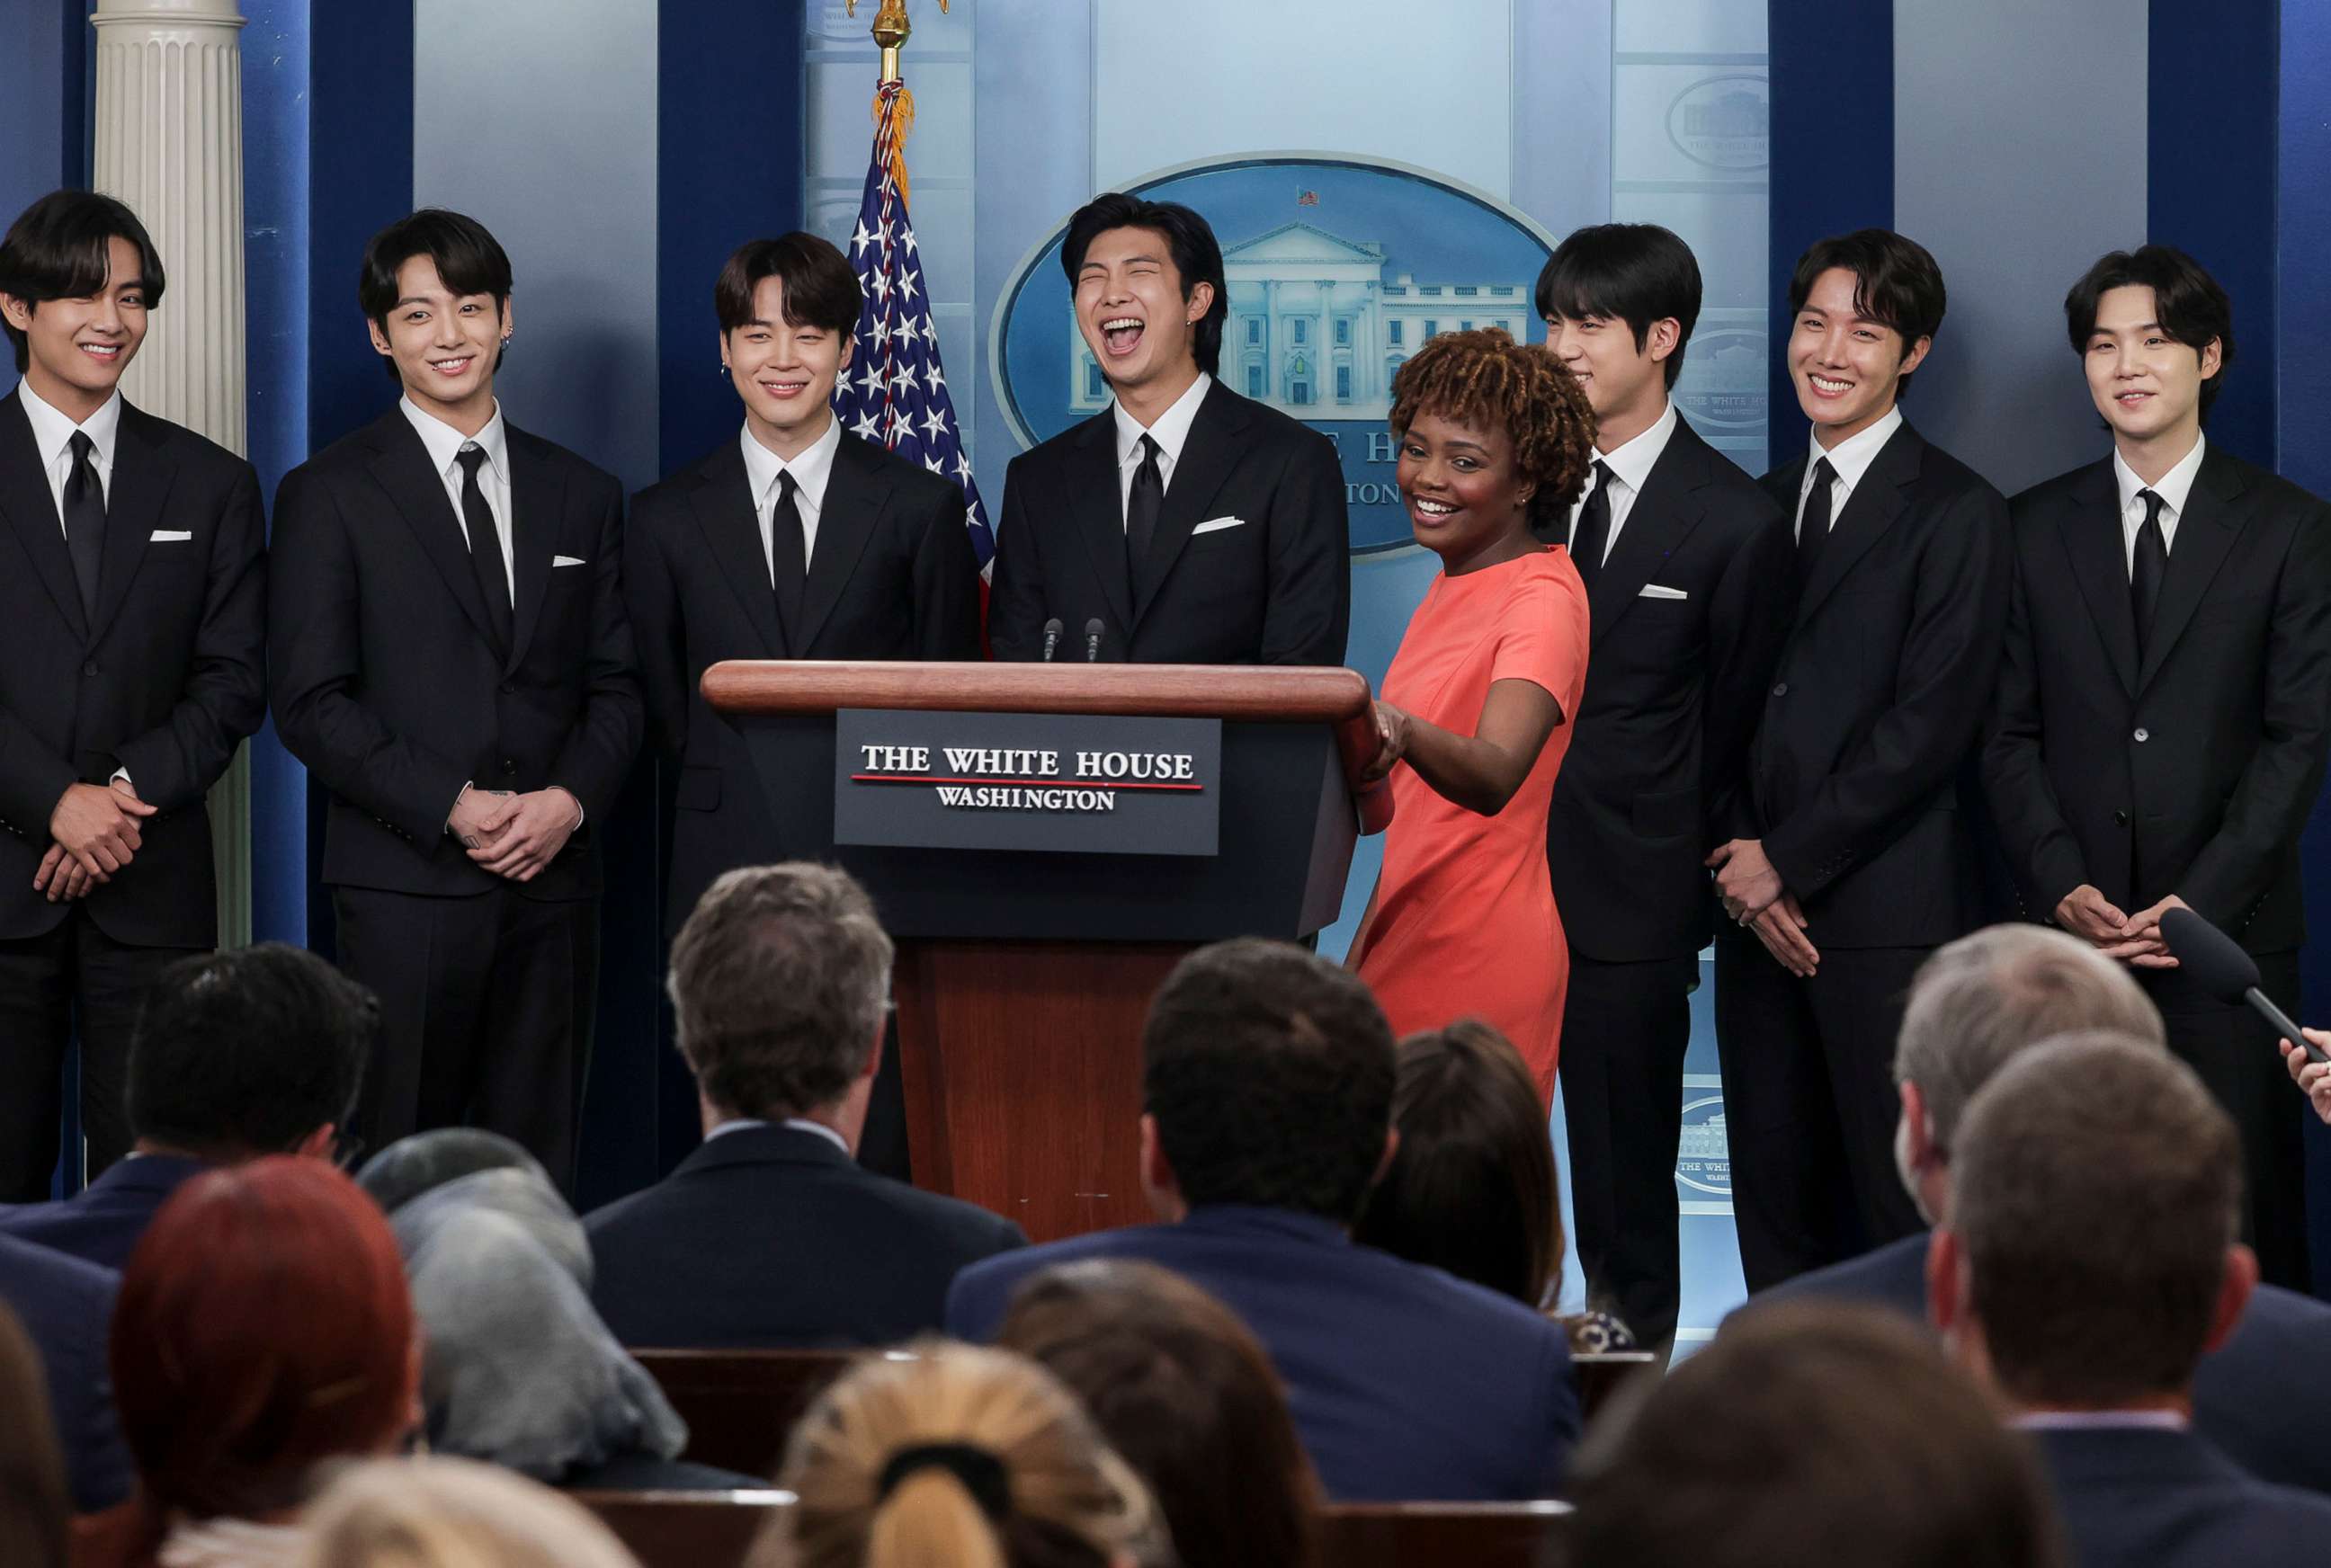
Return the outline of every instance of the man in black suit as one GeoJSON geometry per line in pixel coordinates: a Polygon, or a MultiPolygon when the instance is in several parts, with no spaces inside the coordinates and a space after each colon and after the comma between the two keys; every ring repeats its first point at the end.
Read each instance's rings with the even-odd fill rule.
{"type": "Polygon", "coordinates": [[[564,1183],[574,1177],[575,1132],[595,1017],[600,869],[589,826],[609,810],[638,747],[643,712],[619,584],[622,493],[614,479],[552,443],[508,425],[493,395],[493,373],[511,327],[509,258],[485,228],[461,214],[424,209],[375,235],[363,262],[359,293],[377,352],[405,394],[396,408],[292,470],[277,499],[270,631],[271,706],[283,743],[330,792],[322,875],[332,887],[341,963],[382,999],[383,1028],[360,1103],[359,1132],[377,1147],[420,1128],[471,1122],[514,1137],[564,1183]]]}
{"type": "Polygon", "coordinates": [[[2136,967],[2168,1022],[2170,1048],[2196,1070],[2242,1129],[2246,1229],[2268,1279],[2303,1291],[2308,1281],[2300,1125],[2273,1050],[2275,1034],[2245,1007],[2203,995],[2168,959],[2157,928],[2164,909],[2189,906],[2257,955],[2266,992],[2295,1000],[2304,921],[2299,841],[2321,783],[2331,724],[2331,511],[2320,499],[2204,441],[2202,424],[2234,354],[2230,300],[2212,278],[2182,252],[2153,245],[2102,257],[2067,295],[2067,329],[2114,442],[2113,454],[2028,489],[2012,502],[2015,578],[1994,719],[1984,755],[1984,781],[2026,916],[2052,922],[2136,967]]]}
{"type": "Polygon", "coordinates": [[[0,310],[23,381],[0,405],[0,1202],[43,1198],[57,1160],[62,1065],[77,1021],[81,1053],[81,1116],[92,1176],[119,1160],[131,1144],[122,1102],[130,1039],[145,988],[173,960],[216,943],[215,887],[205,795],[263,716],[264,527],[251,465],[189,431],[128,406],[117,388],[165,289],[162,263],[139,220],[117,200],[88,192],[58,191],[26,209],[0,242],[0,310]]]}
{"type": "MultiPolygon", "coordinates": [[[[2059,1034],[2103,1029],[2165,1050],[2163,1019],[2126,968],[2064,933],[2016,923],[1988,927],[1938,948],[1920,969],[1907,1004],[1894,1063],[1902,1102],[1897,1148],[1902,1176],[1923,1216],[1933,1223],[1950,1223],[1952,1158],[1968,1101],[2001,1068],[2026,1050],[2059,1034]]],[[[2237,1462],[2265,1480],[2331,1493],[2331,1364],[2316,1351],[2331,1337],[2331,1306],[2295,1291],[2261,1284],[2230,1338],[2201,1361],[2193,1383],[2193,1425],[2237,1462]]],[[[1927,1236],[1919,1233],[1845,1262],[1797,1276],[1755,1300],[1834,1298],[1886,1306],[1924,1324],[1926,1320],[1927,1236]]]]}
{"type": "Polygon", "coordinates": [[[2038,1441],[2051,1474],[2073,1557],[2085,1568],[2269,1568],[2320,1563],[2331,1534],[2331,1498],[2258,1480],[2193,1430],[2195,1365],[2234,1331],[2259,1277],[2256,1258],[2238,1240],[2241,1159],[2237,1129],[2193,1070],[2148,1042],[2095,1032],[2060,1038],[2018,1055],[1972,1098],[1955,1151],[1951,1221],[1936,1232],[1928,1269],[1930,1313],[1962,1363],[1985,1380],[2038,1441]]]}
{"type": "Polygon", "coordinates": [[[133,1152],[81,1192],[56,1202],[0,1207],[0,1234],[31,1241],[109,1269],[120,1269],[160,1207],[188,1180],[208,1168],[277,1154],[348,1159],[356,1149],[344,1133],[379,1016],[376,999],[314,954],[278,942],[180,959],[156,977],[138,1024],[128,1070],[128,1110],[137,1138],[133,1152]]]}
{"type": "Polygon", "coordinates": [[[1571,1157],[1575,1242],[1592,1300],[1609,1303],[1646,1347],[1665,1347],[1675,1330],[1679,1286],[1675,1179],[1691,993],[1714,920],[1705,856],[1729,836],[1730,798],[1743,786],[1747,744],[1786,624],[1790,542],[1783,512],[1757,485],[1683,423],[1669,396],[1701,303],[1701,277],[1690,249],[1673,233],[1652,224],[1607,224],[1576,231],[1560,245],[1537,280],[1536,301],[1554,350],[1580,379],[1598,420],[1592,481],[1570,514],[1566,543],[1590,597],[1592,651],[1575,737],[1556,786],[1546,842],[1570,953],[1560,1071],[1571,1157]]]}
{"type": "Polygon", "coordinates": [[[1185,206],[1107,193],[1072,216],[1061,248],[1080,330],[1117,399],[1111,408],[1015,458],[1010,466],[993,575],[988,637],[998,660],[1088,659],[1151,662],[1340,665],[1349,621],[1348,526],[1343,478],[1332,442],[1292,419],[1236,394],[1214,379],[1228,304],[1220,247],[1204,218],[1185,206]]]}
{"type": "MultiPolygon", "coordinates": [[[[832,851],[832,814],[775,809],[766,793],[788,781],[763,781],[737,731],[703,700],[699,684],[708,666],[727,659],[978,660],[979,575],[957,485],[844,430],[831,410],[836,377],[848,364],[862,298],[858,278],[837,248],[812,234],[749,242],[729,258],[714,290],[723,361],[746,410],[741,434],[635,498],[625,542],[625,593],[637,641],[652,731],[680,768],[666,919],[675,928],[718,875],[735,865],[826,858],[832,851]]],[[[831,747],[823,759],[803,758],[801,786],[832,794],[831,747]]]]}
{"type": "Polygon", "coordinates": [[[1026,1242],[1012,1221],[862,1169],[852,1160],[883,1046],[893,948],[864,889],[836,868],[795,862],[727,871],[704,895],[673,942],[669,987],[679,1018],[679,1046],[698,1082],[705,1143],[659,1184],[594,1212],[585,1221],[595,1265],[594,1305],[623,1345],[670,1347],[890,1345],[940,1327],[948,1283],[960,1267],[1026,1242]]]}
{"type": "Polygon", "coordinates": [[[1896,1096],[1887,1069],[1905,993],[1925,953],[1978,923],[1974,831],[1961,803],[1998,664],[2009,572],[2005,502],[1993,487],[1908,427],[1896,404],[1945,315],[1945,283],[1930,254],[1900,234],[1870,229],[1815,243],[1792,278],[1788,364],[1813,434],[1810,452],[1762,481],[1793,519],[1796,548],[1793,619],[1751,745],[1748,787],[1734,796],[1732,837],[1709,857],[1727,916],[1716,944],[1716,1013],[1742,1265],[1751,1291],[1915,1231],[1920,1222],[1892,1167],[1896,1096]]]}

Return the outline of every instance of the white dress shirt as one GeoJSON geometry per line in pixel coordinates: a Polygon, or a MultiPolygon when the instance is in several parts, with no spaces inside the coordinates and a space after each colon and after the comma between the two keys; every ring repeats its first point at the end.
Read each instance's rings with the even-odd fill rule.
{"type": "MultiPolygon", "coordinates": [[[[1634,502],[1673,434],[1679,416],[1674,404],[1669,401],[1660,416],[1651,425],[1611,452],[1595,450],[1593,460],[1606,464],[1613,473],[1605,487],[1610,510],[1609,527],[1603,560],[1606,563],[1634,502]]],[[[1591,495],[1597,478],[1590,466],[1585,488],[1570,509],[1571,537],[1575,538],[1577,527],[1587,497],[1591,495]]]]}
{"type": "Polygon", "coordinates": [[[733,1132],[771,1126],[814,1134],[831,1142],[846,1155],[850,1154],[848,1144],[839,1132],[824,1124],[800,1117],[789,1117],[774,1124],[758,1118],[735,1118],[720,1123],[705,1135],[706,1143],[733,1132]]]}
{"type": "Polygon", "coordinates": [[[2205,441],[2198,436],[2192,450],[2156,483],[2147,486],[2116,449],[2113,463],[2121,507],[2125,561],[2134,579],[2134,548],[2146,510],[2139,494],[2148,487],[2163,499],[2160,518],[2165,550],[2174,552],[2176,529],[2203,458],[2205,441]]]}
{"type": "Polygon", "coordinates": [[[488,454],[479,471],[479,486],[493,516],[504,565],[505,583],[515,604],[514,544],[511,523],[513,509],[505,424],[497,401],[491,418],[473,439],[419,408],[409,397],[400,398],[399,408],[419,435],[446,489],[453,514],[467,543],[469,528],[463,512],[464,477],[458,454],[473,443],[488,454]]]}
{"type": "Polygon", "coordinates": [[[1155,439],[1160,450],[1158,463],[1163,489],[1169,489],[1177,462],[1197,413],[1214,380],[1202,371],[1190,387],[1146,430],[1118,402],[1114,406],[1120,485],[1120,519],[1122,525],[1135,474],[1142,462],[1141,437],[1146,434],[1155,439]]]}
{"type": "Polygon", "coordinates": [[[839,420],[829,415],[824,432],[797,457],[786,461],[762,444],[753,434],[748,423],[741,429],[740,439],[771,585],[775,584],[773,518],[783,473],[791,472],[795,483],[795,504],[801,518],[804,565],[813,560],[823,506],[842,432],[839,420]]]}
{"type": "Polygon", "coordinates": [[[2188,1430],[2191,1422],[2184,1414],[2172,1410],[2031,1411],[2012,1418],[2010,1425],[2024,1430],[2147,1430],[2182,1431],[2188,1430]]]}
{"type": "Polygon", "coordinates": [[[1904,422],[1897,404],[1871,426],[1826,450],[1822,446],[1816,426],[1798,499],[1793,532],[1801,527],[1806,501],[1812,493],[1817,464],[1826,458],[1833,471],[1830,515],[1832,531],[1842,514],[1851,492],[1882,448],[1904,422]]]}
{"type": "Polygon", "coordinates": [[[118,389],[88,420],[77,425],[68,416],[39,397],[27,382],[19,380],[17,392],[33,430],[35,446],[49,483],[62,533],[63,527],[63,493],[72,468],[71,438],[76,431],[86,432],[91,442],[90,462],[100,483],[101,493],[109,504],[110,475],[123,404],[118,389]]]}

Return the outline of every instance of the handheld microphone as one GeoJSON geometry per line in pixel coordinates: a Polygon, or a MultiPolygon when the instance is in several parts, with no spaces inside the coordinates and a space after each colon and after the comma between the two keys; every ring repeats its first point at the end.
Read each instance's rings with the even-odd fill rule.
{"type": "Polygon", "coordinates": [[[2164,912],[2159,926],[2164,943],[2202,991],[2224,1003],[2247,1003],[2284,1038],[2302,1047],[2315,1062],[2331,1061],[2331,1057],[2307,1039],[2297,1023],[2260,989],[2260,974],[2255,960],[2213,924],[2186,908],[2173,908],[2164,912]]]}
{"type": "Polygon", "coordinates": [[[1087,622],[1084,628],[1086,639],[1086,656],[1089,663],[1097,661],[1105,628],[1104,622],[1096,616],[1087,622]]]}
{"type": "Polygon", "coordinates": [[[1048,620],[1043,626],[1043,638],[1041,660],[1048,662],[1053,659],[1058,642],[1064,631],[1063,622],[1055,616],[1048,620]]]}

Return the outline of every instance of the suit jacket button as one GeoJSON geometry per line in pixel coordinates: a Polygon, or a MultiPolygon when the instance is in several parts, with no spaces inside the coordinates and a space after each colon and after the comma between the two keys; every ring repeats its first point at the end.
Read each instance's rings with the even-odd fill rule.
{"type": "Polygon", "coordinates": [[[519,772],[518,764],[514,760],[505,759],[500,764],[501,771],[505,776],[513,776],[519,772]]]}
{"type": "Polygon", "coordinates": [[[2125,828],[2130,824],[2130,815],[2126,810],[2116,810],[2113,814],[2114,826],[2125,828]]]}
{"type": "Polygon", "coordinates": [[[84,662],[81,673],[86,677],[95,678],[100,672],[100,666],[93,660],[84,662]]]}
{"type": "Polygon", "coordinates": [[[2143,743],[2149,740],[2149,729],[2141,727],[2135,729],[2132,736],[2136,743],[2143,743]]]}
{"type": "Polygon", "coordinates": [[[516,689],[514,682],[505,681],[500,687],[500,692],[505,695],[513,693],[516,689]]]}
{"type": "Polygon", "coordinates": [[[1783,681],[1775,684],[1772,689],[1772,696],[1776,697],[1785,697],[1789,689],[1786,682],[1783,681]]]}

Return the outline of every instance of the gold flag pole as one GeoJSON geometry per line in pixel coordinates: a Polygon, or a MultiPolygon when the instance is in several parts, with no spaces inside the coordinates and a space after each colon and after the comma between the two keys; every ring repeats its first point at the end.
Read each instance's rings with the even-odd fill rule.
{"type": "MultiPolygon", "coordinates": [[[[882,0],[871,31],[881,51],[880,76],[871,114],[878,128],[890,122],[889,158],[892,177],[897,181],[902,201],[906,198],[907,176],[903,147],[913,123],[915,109],[912,94],[904,86],[899,65],[900,50],[912,32],[905,0],[882,0]]],[[[846,14],[854,19],[857,0],[846,0],[846,14]]],[[[943,14],[948,14],[950,0],[937,0],[943,14]]]]}
{"type": "MultiPolygon", "coordinates": [[[[911,33],[911,26],[904,0],[882,0],[871,29],[872,35],[881,50],[880,83],[886,84],[900,81],[899,51],[911,33]]],[[[846,0],[846,14],[854,19],[857,0],[846,0]]],[[[949,12],[950,0],[937,0],[943,14],[949,12]]]]}

